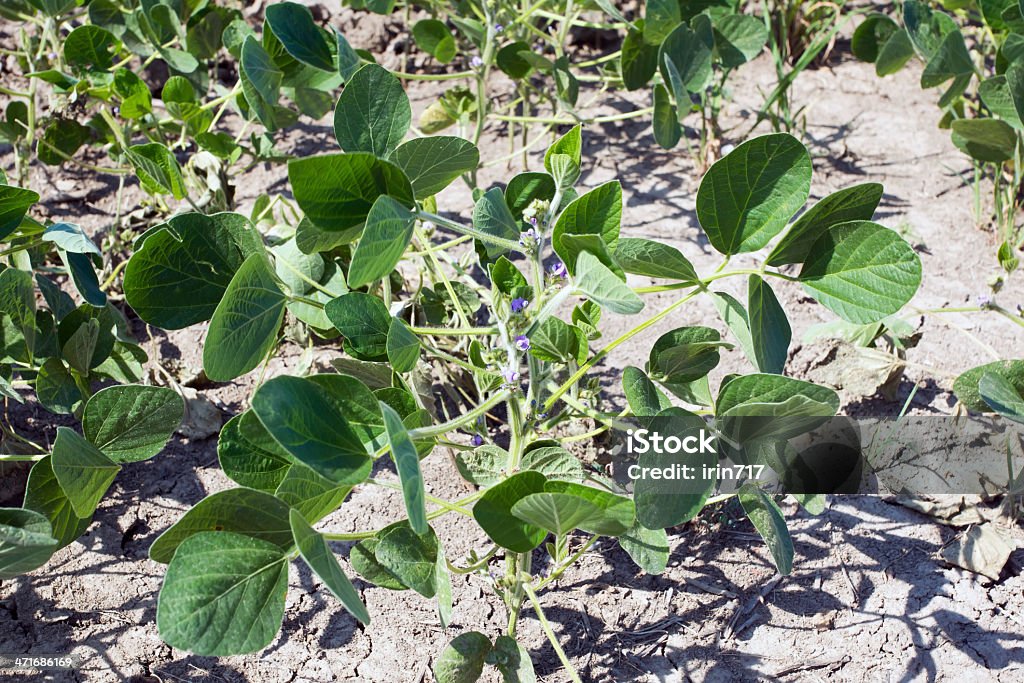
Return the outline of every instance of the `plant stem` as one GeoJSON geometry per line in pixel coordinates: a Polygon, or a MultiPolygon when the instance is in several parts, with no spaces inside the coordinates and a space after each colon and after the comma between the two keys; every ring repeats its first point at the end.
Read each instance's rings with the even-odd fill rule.
{"type": "Polygon", "coordinates": [[[518,241],[514,241],[489,234],[480,230],[473,226],[465,225],[425,211],[418,211],[417,216],[420,220],[432,222],[438,225],[444,226],[461,234],[470,236],[490,244],[513,251],[521,252],[522,248],[518,241]]]}
{"type": "Polygon", "coordinates": [[[582,683],[578,674],[560,645],[545,615],[537,597],[532,587],[527,584],[523,584],[523,589],[530,600],[538,617],[542,628],[551,643],[556,654],[574,683],[582,683]]]}
{"type": "Polygon", "coordinates": [[[495,394],[472,410],[458,417],[443,423],[409,430],[409,435],[412,440],[416,440],[438,436],[445,434],[472,422],[478,417],[484,414],[497,405],[507,400],[511,394],[507,389],[495,394]]]}
{"type": "Polygon", "coordinates": [[[470,327],[456,328],[434,327],[410,327],[411,331],[418,335],[425,336],[429,335],[436,336],[485,336],[497,334],[498,330],[494,327],[470,327]]]}

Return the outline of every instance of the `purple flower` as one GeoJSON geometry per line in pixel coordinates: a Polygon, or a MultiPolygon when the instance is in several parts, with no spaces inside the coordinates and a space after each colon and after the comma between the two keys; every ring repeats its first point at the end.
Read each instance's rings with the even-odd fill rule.
{"type": "Polygon", "coordinates": [[[470,64],[471,68],[479,68],[483,65],[483,61],[480,56],[475,55],[470,59],[470,64]]]}
{"type": "Polygon", "coordinates": [[[538,240],[539,236],[537,232],[534,228],[530,228],[521,233],[519,239],[519,244],[524,247],[531,247],[535,245],[538,240]]]}
{"type": "Polygon", "coordinates": [[[549,271],[552,277],[561,279],[566,277],[567,273],[567,270],[564,263],[562,261],[558,261],[550,266],[549,271]]]}
{"type": "Polygon", "coordinates": [[[532,216],[529,218],[529,222],[532,226],[536,227],[538,224],[538,220],[536,216],[532,216]]]}
{"type": "Polygon", "coordinates": [[[509,384],[514,383],[518,381],[520,377],[520,373],[516,370],[510,368],[503,372],[503,377],[509,384]]]}
{"type": "Polygon", "coordinates": [[[518,297],[513,299],[511,303],[511,308],[513,313],[520,313],[529,305],[529,301],[526,298],[518,297]]]}
{"type": "Polygon", "coordinates": [[[496,34],[500,34],[504,29],[504,26],[500,24],[496,24],[494,28],[496,34]]]}
{"type": "Polygon", "coordinates": [[[978,295],[976,298],[977,305],[981,308],[986,308],[992,305],[993,301],[992,297],[986,294],[978,295]]]}
{"type": "Polygon", "coordinates": [[[472,445],[475,447],[481,446],[483,443],[483,437],[478,434],[474,434],[471,440],[472,445]]]}
{"type": "Polygon", "coordinates": [[[514,340],[515,346],[519,351],[528,351],[531,345],[529,339],[524,335],[517,335],[514,340]]]}

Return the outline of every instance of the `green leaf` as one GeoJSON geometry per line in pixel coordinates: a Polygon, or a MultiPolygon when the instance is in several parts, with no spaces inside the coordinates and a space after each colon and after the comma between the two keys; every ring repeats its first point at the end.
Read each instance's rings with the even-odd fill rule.
{"type": "Polygon", "coordinates": [[[505,190],[505,200],[515,220],[521,220],[525,209],[536,200],[553,201],[556,191],[556,183],[550,174],[539,172],[525,172],[516,175],[510,180],[505,190]]]}
{"type": "Polygon", "coordinates": [[[367,216],[365,228],[353,254],[348,274],[348,286],[354,290],[388,276],[398,263],[411,240],[417,216],[397,201],[383,194],[374,203],[367,216]]]}
{"type": "MultiPolygon", "coordinates": [[[[659,66],[664,82],[672,94],[678,107],[689,109],[690,98],[689,94],[702,92],[709,82],[712,72],[712,45],[702,36],[685,24],[680,24],[667,36],[661,46],[659,54],[659,66]]],[[[651,24],[645,24],[646,30],[651,24]]]]}
{"type": "Polygon", "coordinates": [[[63,47],[65,62],[79,72],[88,71],[107,72],[113,65],[114,56],[120,47],[120,41],[111,33],[102,27],[90,24],[85,24],[74,29],[64,38],[63,47]]]}
{"type": "Polygon", "coordinates": [[[720,348],[730,346],[721,341],[720,333],[716,329],[700,326],[691,326],[672,330],[660,336],[650,350],[648,365],[648,372],[671,383],[685,383],[694,381],[707,375],[720,362],[720,348]]]}
{"type": "Polygon", "coordinates": [[[475,485],[483,487],[492,486],[499,483],[505,478],[506,470],[509,460],[509,453],[498,446],[490,445],[482,445],[473,450],[461,450],[455,456],[455,463],[461,475],[469,482],[475,485]]]}
{"type": "Polygon", "coordinates": [[[435,19],[423,19],[415,23],[412,28],[412,35],[418,47],[432,56],[440,63],[449,64],[455,56],[457,51],[455,39],[443,21],[435,19]]]}
{"type": "Polygon", "coordinates": [[[794,137],[782,133],[761,136],[743,143],[713,165],[700,184],[696,204],[698,218],[714,249],[726,255],[755,251],[763,247],[784,228],[790,217],[803,206],[809,195],[812,170],[810,158],[806,148],[794,137]]]}
{"type": "Polygon", "coordinates": [[[323,32],[314,22],[311,11],[305,6],[292,2],[277,2],[266,7],[265,16],[266,21],[287,52],[293,57],[303,63],[322,70],[331,72],[335,70],[334,59],[323,32]]]}
{"type": "Polygon", "coordinates": [[[673,149],[681,139],[682,131],[679,121],[679,112],[676,106],[671,100],[667,89],[663,84],[659,83],[654,86],[654,109],[652,122],[654,139],[663,149],[673,149]]]}
{"type": "Polygon", "coordinates": [[[294,541],[303,559],[314,573],[320,578],[331,592],[353,616],[366,626],[370,624],[370,616],[357,591],[343,571],[324,537],[315,531],[295,509],[290,514],[290,522],[294,541]]]}
{"type": "Polygon", "coordinates": [[[174,647],[205,656],[223,656],[255,652],[269,644],[280,629],[284,613],[288,579],[288,554],[276,546],[256,538],[225,532],[204,532],[191,537],[181,545],[167,569],[157,608],[157,624],[161,638],[174,647]]]}
{"type": "Polygon", "coordinates": [[[682,281],[697,281],[699,278],[690,261],[677,249],[661,242],[640,238],[624,238],[619,241],[615,251],[615,259],[624,272],[656,278],[663,278],[682,281]]]}
{"type": "Polygon", "coordinates": [[[163,144],[151,143],[134,145],[126,149],[125,153],[135,170],[143,186],[147,192],[156,195],[170,194],[177,200],[183,199],[187,194],[180,166],[172,153],[163,144]]]}
{"type": "Polygon", "coordinates": [[[850,221],[871,219],[883,194],[883,186],[878,183],[865,183],[838,191],[824,198],[816,203],[795,221],[767,258],[766,263],[772,266],[804,262],[815,242],[831,226],[850,221]]]}
{"type": "Polygon", "coordinates": [[[463,633],[456,637],[444,648],[434,665],[433,671],[438,683],[476,683],[482,675],[483,669],[492,648],[490,639],[482,633],[472,631],[463,633]]]}
{"type": "Polygon", "coordinates": [[[380,541],[374,537],[360,542],[353,547],[350,553],[350,561],[354,570],[365,580],[377,586],[391,590],[406,590],[410,588],[404,584],[388,569],[377,560],[375,553],[380,541]]]}
{"type": "MultiPolygon", "coordinates": [[[[1013,93],[1008,84],[1006,75],[998,75],[986,79],[978,85],[978,93],[982,101],[993,113],[1015,129],[1019,130],[1024,129],[1024,125],[1017,111],[1013,93]]],[[[1014,68],[1011,63],[1010,69],[1014,68]]]]}
{"type": "Polygon", "coordinates": [[[630,530],[618,537],[618,543],[622,548],[639,567],[649,574],[661,574],[666,568],[669,557],[669,547],[667,535],[664,529],[648,529],[636,522],[630,530]]]}
{"type": "Polygon", "coordinates": [[[915,47],[925,61],[930,60],[938,51],[945,37],[952,31],[956,29],[955,21],[948,15],[940,11],[934,10],[926,3],[916,0],[908,0],[904,4],[904,22],[915,47]]]}
{"type": "Polygon", "coordinates": [[[728,14],[713,21],[715,50],[725,69],[734,69],[756,58],[764,48],[769,36],[765,23],[761,18],[743,14],[728,14]]]}
{"type": "Polygon", "coordinates": [[[921,87],[926,89],[938,86],[952,79],[952,82],[939,101],[939,106],[945,108],[951,104],[964,93],[974,75],[974,63],[967,49],[963,35],[958,29],[954,29],[945,36],[935,54],[928,62],[921,76],[921,87]]]}
{"type": "Polygon", "coordinates": [[[0,272],[0,314],[9,318],[25,340],[26,347],[31,350],[35,348],[36,312],[36,305],[34,281],[31,274],[25,271],[10,267],[0,272]]]}
{"type": "MultiPolygon", "coordinates": [[[[487,661],[495,666],[501,673],[505,683],[536,683],[537,679],[528,650],[507,634],[496,637],[493,648],[487,657],[487,661]]],[[[595,0],[599,5],[607,4],[607,0],[595,0]]]]}
{"type": "Polygon", "coordinates": [[[788,351],[792,336],[790,325],[785,312],[770,286],[757,275],[750,275],[748,279],[748,310],[751,341],[758,370],[767,373],[781,374],[788,358],[788,351]]]}
{"type": "Polygon", "coordinates": [[[574,327],[555,317],[551,316],[543,320],[530,335],[530,355],[542,361],[567,363],[578,359],[580,355],[580,338],[577,334],[574,327]]]}
{"type": "Polygon", "coordinates": [[[676,0],[649,0],[645,5],[645,11],[643,31],[643,36],[646,42],[652,45],[660,45],[666,38],[683,20],[681,9],[681,3],[676,0]]]}
{"type": "Polygon", "coordinates": [[[768,545],[774,564],[782,575],[791,574],[794,554],[793,543],[781,511],[771,497],[755,484],[748,482],[742,486],[738,495],[742,507],[755,528],[768,545]]]}
{"type": "Polygon", "coordinates": [[[746,356],[752,364],[757,365],[757,357],[751,335],[749,319],[747,312],[743,305],[728,293],[722,292],[711,292],[713,302],[720,316],[730,330],[746,356]]]}
{"type": "Polygon", "coordinates": [[[953,385],[953,391],[959,401],[969,410],[977,412],[988,412],[990,408],[980,393],[979,385],[981,378],[987,374],[998,374],[1008,381],[1017,392],[1024,392],[1024,360],[1001,360],[974,367],[964,372],[957,377],[953,385]]]}
{"type": "Polygon", "coordinates": [[[308,281],[321,282],[327,267],[324,258],[318,253],[307,254],[301,251],[296,240],[292,239],[270,249],[274,256],[275,273],[284,285],[287,291],[294,295],[300,296],[305,294],[314,288],[308,281]]]}
{"type": "Polygon", "coordinates": [[[348,82],[340,97],[335,111],[334,124],[335,133],[341,148],[347,152],[368,152],[382,158],[390,155],[402,141],[411,124],[411,106],[399,79],[385,68],[375,64],[367,64],[358,70],[348,82]]]}
{"type": "Polygon", "coordinates": [[[831,226],[814,244],[798,277],[806,290],[817,300],[845,320],[856,323],[876,322],[900,310],[913,296],[921,282],[921,262],[914,249],[895,232],[875,223],[864,221],[854,221],[831,226]]]}
{"type": "Polygon", "coordinates": [[[44,564],[58,548],[58,541],[52,535],[52,527],[46,517],[34,511],[17,508],[0,508],[0,580],[12,579],[21,574],[35,570],[44,564]]]}
{"type": "Polygon", "coordinates": [[[996,119],[957,119],[952,122],[952,141],[959,149],[974,159],[984,162],[999,163],[1013,159],[1018,139],[1018,133],[1006,122],[996,119]]]}
{"type": "Polygon", "coordinates": [[[46,227],[42,235],[42,239],[53,243],[60,249],[70,253],[93,254],[101,258],[104,256],[102,252],[77,224],[61,222],[46,227]]]}
{"type": "Polygon", "coordinates": [[[296,200],[308,219],[325,231],[339,233],[337,244],[349,242],[358,236],[373,204],[380,195],[388,195],[407,207],[414,206],[412,186],[402,170],[393,164],[365,153],[352,154],[332,154],[289,160],[288,175],[296,200]]]}
{"type": "Polygon", "coordinates": [[[419,199],[424,199],[438,193],[463,174],[473,172],[479,166],[479,150],[472,142],[456,136],[432,136],[410,140],[401,144],[390,154],[390,160],[405,172],[411,183],[415,196],[419,199]]]}
{"type": "Polygon", "coordinates": [[[417,535],[427,533],[428,527],[425,504],[425,493],[423,479],[420,469],[418,453],[398,413],[385,403],[381,402],[380,405],[388,438],[388,444],[401,484],[410,526],[417,535]]]}
{"type": "Polygon", "coordinates": [[[521,470],[530,470],[538,472],[546,476],[549,480],[580,482],[585,478],[584,468],[577,458],[560,446],[540,446],[527,451],[523,454],[519,466],[521,470]]]}
{"type": "Polygon", "coordinates": [[[338,509],[351,490],[352,486],[338,486],[301,463],[295,463],[290,468],[274,493],[277,498],[286,504],[305,519],[315,522],[338,509]]]}
{"type": "MultiPolygon", "coordinates": [[[[476,202],[473,215],[473,224],[475,228],[493,236],[508,240],[515,241],[519,239],[520,232],[518,224],[511,212],[502,192],[499,188],[491,188],[476,202]]],[[[485,242],[484,247],[489,258],[495,258],[505,252],[504,248],[485,242]]]]}
{"type": "Polygon", "coordinates": [[[328,391],[308,379],[280,375],[264,383],[253,396],[252,407],[257,416],[276,441],[295,458],[336,484],[356,484],[365,480],[371,470],[371,461],[362,442],[346,419],[344,405],[328,391]]]}
{"type": "Polygon", "coordinates": [[[356,359],[370,361],[387,360],[387,340],[392,319],[381,299],[362,292],[351,292],[329,302],[325,308],[325,312],[332,323],[345,338],[345,350],[356,359]]]}
{"type": "Polygon", "coordinates": [[[517,291],[529,291],[531,295],[526,298],[532,298],[532,291],[525,277],[517,267],[505,256],[501,256],[494,263],[489,266],[491,280],[496,289],[507,296],[513,297],[517,291]]]}
{"type": "Polygon", "coordinates": [[[262,254],[253,254],[240,267],[229,284],[212,317],[203,350],[203,366],[207,376],[213,381],[229,381],[246,373],[258,366],[276,345],[278,332],[283,321],[287,298],[276,284],[266,256],[262,254]]]}
{"type": "Polygon", "coordinates": [[[51,457],[53,472],[61,488],[66,494],[77,517],[86,518],[91,516],[121,468],[74,431],[66,427],[58,427],[51,457]]]}
{"type": "Polygon", "coordinates": [[[552,144],[545,153],[544,165],[549,174],[556,177],[555,168],[552,164],[552,157],[559,155],[567,156],[570,164],[575,167],[577,174],[582,162],[582,140],[581,125],[576,125],[552,144]]]}
{"type": "Polygon", "coordinates": [[[630,28],[622,42],[620,62],[623,83],[627,90],[634,91],[644,87],[651,79],[657,70],[659,46],[651,44],[644,40],[643,29],[636,29],[630,28]]]}
{"type": "Polygon", "coordinates": [[[59,165],[72,156],[91,136],[91,129],[70,119],[54,119],[45,129],[37,147],[37,156],[40,161],[48,165],[59,165]]]}
{"type": "Polygon", "coordinates": [[[978,385],[979,394],[986,404],[994,411],[1012,420],[1024,423],[1024,397],[1011,381],[1000,373],[985,373],[981,378],[978,385]]]}
{"type": "Polygon", "coordinates": [[[639,416],[654,416],[672,404],[669,400],[646,375],[642,370],[634,366],[628,366],[623,370],[622,385],[627,401],[634,415],[639,416]]]}
{"type": "Polygon", "coordinates": [[[288,452],[277,443],[250,409],[229,420],[222,428],[218,439],[217,450],[220,465],[225,474],[239,485],[272,493],[282,482],[292,465],[288,452]]]}
{"type": "Polygon", "coordinates": [[[535,68],[529,59],[524,57],[522,53],[531,51],[530,45],[522,41],[516,41],[503,46],[497,53],[495,59],[497,67],[511,78],[517,80],[525,79],[535,68]]]}
{"type": "Polygon", "coordinates": [[[531,471],[524,471],[509,477],[500,483],[488,489],[473,508],[473,515],[477,522],[487,535],[498,545],[514,552],[528,552],[541,544],[547,534],[544,529],[525,522],[513,515],[512,508],[521,499],[529,495],[543,492],[546,480],[542,473],[531,471]]]}
{"type": "Polygon", "coordinates": [[[36,378],[35,387],[37,397],[42,406],[52,412],[60,414],[70,414],[76,411],[83,397],[73,378],[59,358],[48,358],[41,367],[36,378]]]}
{"type": "Polygon", "coordinates": [[[599,235],[610,250],[615,251],[621,226],[622,208],[622,190],[619,181],[610,181],[581,196],[569,204],[561,213],[555,223],[551,238],[552,246],[565,263],[571,267],[575,266],[575,259],[562,243],[562,236],[567,234],[584,235],[599,235]]]}
{"type": "Polygon", "coordinates": [[[149,556],[153,561],[164,564],[171,562],[182,544],[192,537],[205,532],[236,533],[271,544],[282,551],[290,551],[293,543],[289,520],[289,508],[285,503],[268,493],[246,488],[232,488],[212,494],[201,500],[185,513],[175,524],[161,534],[150,547],[149,556]]]}
{"type": "Polygon", "coordinates": [[[401,582],[427,598],[433,598],[436,593],[436,563],[438,551],[437,537],[431,528],[427,527],[425,534],[417,534],[408,525],[400,524],[385,532],[381,537],[375,549],[375,556],[378,562],[397,577],[401,582]]]}
{"type": "Polygon", "coordinates": [[[623,314],[635,314],[643,309],[644,303],[639,296],[610,270],[595,256],[588,252],[580,252],[576,264],[576,288],[601,306],[613,312],[623,314]]]}
{"type": "Polygon", "coordinates": [[[175,390],[163,387],[133,385],[108,387],[96,393],[87,401],[82,420],[82,425],[84,436],[114,462],[137,462],[154,456],[161,451],[180,424],[184,416],[185,402],[175,390]]]}
{"type": "MultiPolygon", "coordinates": [[[[265,105],[274,106],[278,102],[283,73],[277,66],[264,48],[253,36],[248,36],[243,43],[241,55],[241,67],[255,92],[265,105]]],[[[257,107],[246,93],[246,97],[251,107],[257,107]]]]}
{"type": "Polygon", "coordinates": [[[29,208],[39,200],[39,194],[33,191],[4,184],[0,184],[0,239],[6,238],[19,227],[29,208]]]}
{"type": "Polygon", "coordinates": [[[418,338],[404,321],[396,318],[391,323],[388,331],[387,342],[387,356],[395,372],[402,373],[412,371],[416,366],[419,359],[420,344],[418,338]]]}
{"type": "Polygon", "coordinates": [[[348,82],[361,66],[361,61],[359,55],[351,46],[340,31],[335,28],[336,41],[338,56],[338,70],[344,81],[348,82]]]}
{"type": "Polygon", "coordinates": [[[82,535],[91,523],[91,515],[81,518],[76,515],[69,499],[61,487],[52,469],[52,456],[47,456],[34,464],[29,474],[25,489],[23,507],[41,514],[48,519],[52,527],[52,535],[58,542],[58,549],[66,546],[82,535]]]}
{"type": "Polygon", "coordinates": [[[629,498],[578,483],[562,481],[547,481],[543,493],[527,495],[512,506],[512,515],[548,530],[557,536],[561,536],[575,528],[591,533],[616,537],[631,528],[635,520],[635,505],[629,498]]]}
{"type": "Polygon", "coordinates": [[[106,295],[100,288],[92,260],[87,254],[82,254],[61,252],[61,257],[67,266],[76,290],[86,302],[100,308],[106,304],[106,295]]]}
{"type": "Polygon", "coordinates": [[[839,399],[834,390],[808,382],[772,374],[752,374],[734,378],[724,385],[719,393],[715,406],[716,416],[746,405],[757,404],[782,403],[795,396],[804,396],[824,405],[829,416],[834,415],[839,409],[839,399]]]}

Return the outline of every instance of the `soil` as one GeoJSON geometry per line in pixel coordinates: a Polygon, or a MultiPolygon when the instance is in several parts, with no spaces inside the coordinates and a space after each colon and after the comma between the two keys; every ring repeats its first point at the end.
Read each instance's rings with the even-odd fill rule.
{"type": "MultiPolygon", "coordinates": [[[[752,526],[729,504],[709,509],[695,522],[671,531],[672,559],[664,575],[646,575],[610,540],[597,545],[542,596],[543,606],[568,654],[586,681],[887,680],[1024,681],[1024,555],[1017,550],[996,582],[941,562],[939,551],[963,532],[884,497],[832,497],[824,514],[814,517],[794,507],[785,509],[797,552],[792,576],[779,578],[752,526]]],[[[38,572],[0,585],[0,653],[75,653],[85,658],[82,670],[53,680],[119,681],[431,681],[430,665],[450,638],[469,629],[499,635],[507,616],[480,576],[454,576],[455,619],[446,631],[439,628],[432,603],[410,592],[393,592],[355,580],[373,620],[365,629],[340,608],[307,571],[293,564],[284,626],[273,644],[258,655],[218,658],[192,656],[161,643],[155,624],[156,601],[164,568],[146,557],[150,543],[198,499],[232,485],[216,465],[216,422],[244,409],[259,373],[220,386],[197,382],[202,361],[197,329],[164,334],[138,326],[151,357],[162,357],[173,376],[199,390],[190,432],[180,435],[156,459],[127,467],[99,508],[90,530],[38,572]]],[[[919,64],[881,81],[840,43],[827,66],[803,74],[795,83],[794,103],[808,106],[805,138],[814,156],[814,198],[861,181],[883,182],[886,192],[875,219],[904,233],[921,254],[925,279],[912,305],[924,309],[972,304],[999,270],[992,231],[975,225],[972,189],[963,181],[971,166],[938,127],[937,92],[919,89],[919,64]]],[[[668,152],[656,147],[647,120],[586,128],[584,189],[619,177],[624,189],[623,235],[656,238],[674,244],[704,273],[719,265],[693,214],[700,173],[684,146],[668,152]]],[[[893,414],[911,395],[910,412],[949,413],[956,403],[949,386],[958,372],[991,359],[1020,356],[1022,329],[996,315],[911,316],[921,341],[906,353],[906,372],[887,395],[844,391],[844,413],[893,414]]],[[[117,182],[85,170],[34,166],[31,187],[44,189],[44,216],[77,221],[100,235],[113,220],[117,182]]],[[[833,317],[794,286],[776,288],[794,328],[791,374],[810,378],[835,352],[834,344],[800,342],[809,327],[833,317]]],[[[619,368],[642,364],[655,335],[688,323],[722,327],[711,305],[699,299],[657,325],[650,335],[622,345],[599,368],[612,405],[620,405],[619,368]]],[[[727,145],[745,138],[764,91],[774,83],[772,66],[764,56],[735,75],[725,115],[727,145]]],[[[403,515],[401,499],[378,488],[359,491],[319,528],[332,533],[377,528],[403,515]]],[[[404,43],[397,23],[327,7],[332,20],[356,46],[373,48],[387,66],[397,66],[404,43]]],[[[531,610],[524,611],[519,632],[543,681],[568,681],[531,610]]],[[[262,193],[288,191],[283,165],[257,165],[236,182],[238,207],[244,213],[262,193]]],[[[449,558],[458,561],[486,540],[470,519],[443,517],[435,525],[449,558]]],[[[278,148],[308,154],[334,150],[330,119],[298,125],[283,135],[278,148]]],[[[451,498],[467,491],[448,459],[434,456],[423,463],[429,493],[451,498]]],[[[644,94],[612,94],[591,110],[598,115],[647,106],[644,94]]],[[[467,190],[455,186],[443,195],[442,211],[467,217],[472,202],[467,190]]],[[[432,82],[409,83],[415,118],[442,90],[432,82]]],[[[269,376],[295,370],[305,359],[290,346],[269,368],[269,376]]],[[[601,326],[607,340],[632,327],[639,320],[607,315],[601,326]]],[[[506,181],[518,167],[501,165],[484,170],[481,185],[506,181]]],[[[1019,277],[997,296],[1010,309],[1024,298],[1019,277]]],[[[745,365],[738,351],[726,353],[712,381],[745,365]]],[[[16,427],[39,431],[40,410],[16,411],[16,427]]],[[[143,205],[145,195],[131,182],[124,188],[125,206],[143,205]]],[[[493,128],[481,148],[505,150],[502,128],[493,128]]],[[[645,298],[649,315],[674,300],[669,293],[645,298]]],[[[17,503],[7,484],[19,475],[4,469],[3,504],[17,503]]],[[[313,360],[324,368],[334,350],[325,346],[313,360]]],[[[1024,534],[1016,524],[1009,532],[1018,546],[1024,534]]],[[[335,544],[347,570],[347,545],[335,544]]],[[[754,262],[738,256],[737,267],[754,262]]]]}

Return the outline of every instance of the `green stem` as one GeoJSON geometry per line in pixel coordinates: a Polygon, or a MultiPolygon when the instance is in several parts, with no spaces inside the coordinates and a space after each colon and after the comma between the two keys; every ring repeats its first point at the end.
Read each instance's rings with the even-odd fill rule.
{"type": "Polygon", "coordinates": [[[420,220],[427,221],[446,227],[459,233],[473,237],[487,243],[512,251],[521,252],[522,248],[518,241],[514,241],[489,234],[478,229],[472,226],[462,224],[425,211],[418,211],[417,216],[420,220]]]}
{"type": "Polygon", "coordinates": [[[418,335],[425,336],[429,335],[436,336],[485,336],[497,334],[498,330],[494,327],[482,327],[476,328],[472,327],[458,328],[432,327],[410,327],[411,331],[418,335]]]}
{"type": "Polygon", "coordinates": [[[562,648],[545,615],[538,599],[532,587],[528,584],[523,584],[523,589],[530,600],[538,617],[542,629],[548,638],[559,659],[567,671],[571,680],[575,683],[582,683],[581,679],[562,648]]]}
{"type": "Polygon", "coordinates": [[[506,389],[495,394],[472,410],[452,420],[442,423],[425,427],[409,430],[409,436],[413,441],[442,435],[460,428],[475,421],[479,417],[485,414],[491,409],[509,398],[512,393],[506,389]]]}

